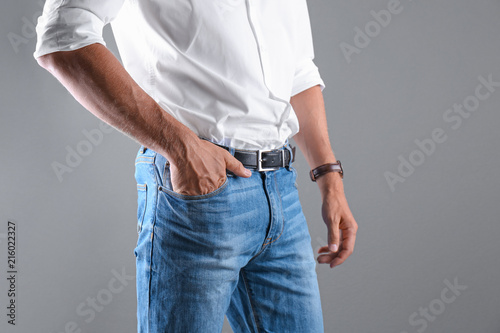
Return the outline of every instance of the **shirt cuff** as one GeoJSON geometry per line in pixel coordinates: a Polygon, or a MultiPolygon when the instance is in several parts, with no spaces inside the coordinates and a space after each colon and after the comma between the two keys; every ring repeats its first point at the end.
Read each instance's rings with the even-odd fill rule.
{"type": "Polygon", "coordinates": [[[69,51],[78,49],[91,44],[98,43],[106,45],[101,34],[105,23],[100,18],[88,10],[72,7],[63,9],[50,13],[45,13],[38,19],[38,23],[36,27],[37,37],[36,49],[33,55],[36,59],[43,55],[59,51],[69,51]]]}
{"type": "Polygon", "coordinates": [[[296,70],[293,84],[291,94],[293,96],[316,85],[320,85],[321,91],[325,88],[325,84],[320,75],[318,68],[314,63],[312,59],[308,59],[300,64],[299,65],[296,70]]]}

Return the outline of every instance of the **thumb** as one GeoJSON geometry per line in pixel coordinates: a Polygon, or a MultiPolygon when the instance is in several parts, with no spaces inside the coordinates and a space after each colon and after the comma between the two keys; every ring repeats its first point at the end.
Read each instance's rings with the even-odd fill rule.
{"type": "Polygon", "coordinates": [[[335,222],[331,222],[328,226],[328,247],[331,252],[337,252],[339,247],[340,238],[339,231],[339,223],[335,222]]]}
{"type": "Polygon", "coordinates": [[[236,175],[237,176],[247,178],[251,176],[252,172],[248,169],[245,168],[242,163],[229,153],[228,152],[225,156],[226,169],[230,171],[236,175]]]}

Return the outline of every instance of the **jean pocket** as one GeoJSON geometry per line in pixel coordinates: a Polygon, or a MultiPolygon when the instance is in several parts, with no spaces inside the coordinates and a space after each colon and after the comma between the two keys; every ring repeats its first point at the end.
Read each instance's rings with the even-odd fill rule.
{"type": "Polygon", "coordinates": [[[179,199],[192,201],[195,200],[199,200],[211,198],[222,193],[227,187],[229,182],[230,176],[226,175],[225,179],[222,185],[216,189],[208,193],[199,195],[186,195],[178,193],[172,190],[171,182],[166,183],[167,186],[159,186],[159,190],[162,192],[179,199]]]}
{"type": "Polygon", "coordinates": [[[138,201],[137,216],[137,232],[139,233],[141,232],[144,219],[146,211],[147,201],[147,184],[137,184],[138,201]]]}

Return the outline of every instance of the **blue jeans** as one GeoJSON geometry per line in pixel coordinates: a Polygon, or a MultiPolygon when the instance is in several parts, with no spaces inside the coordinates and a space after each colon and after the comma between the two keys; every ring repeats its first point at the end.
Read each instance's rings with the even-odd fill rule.
{"type": "Polygon", "coordinates": [[[218,189],[208,194],[196,196],[185,196],[172,191],[168,161],[158,153],[141,147],[136,159],[136,175],[138,194],[138,241],[135,250],[137,274],[137,310],[139,332],[212,333],[221,332],[225,314],[234,332],[284,332],[316,333],[323,332],[322,312],[311,240],[299,200],[296,184],[296,170],[292,167],[264,172],[253,171],[251,178],[241,178],[228,173],[225,183],[218,189]]]}

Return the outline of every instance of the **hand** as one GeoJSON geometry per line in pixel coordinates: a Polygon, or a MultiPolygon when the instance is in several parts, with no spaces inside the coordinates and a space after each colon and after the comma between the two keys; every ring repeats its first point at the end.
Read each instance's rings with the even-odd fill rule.
{"type": "Polygon", "coordinates": [[[190,196],[207,194],[222,186],[226,179],[226,169],[238,176],[247,178],[251,176],[251,171],[245,168],[237,159],[224,149],[219,147],[214,144],[196,137],[195,139],[187,140],[184,144],[183,154],[170,164],[172,189],[177,193],[190,196]]]}
{"type": "Polygon", "coordinates": [[[317,259],[319,264],[330,264],[330,268],[340,265],[353,253],[358,226],[348,206],[343,189],[342,181],[337,173],[330,173],[318,179],[318,184],[322,191],[323,202],[322,207],[322,216],[328,230],[328,246],[321,247],[318,251],[319,255],[317,259]]]}

